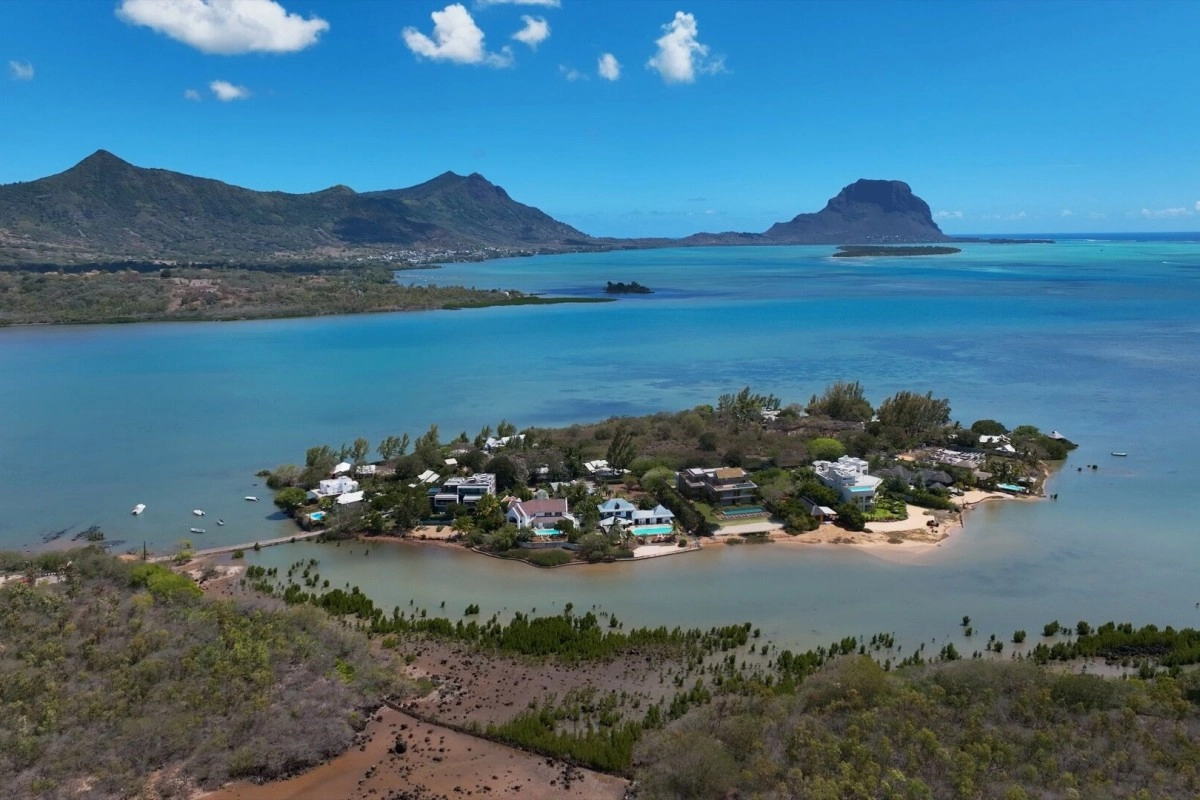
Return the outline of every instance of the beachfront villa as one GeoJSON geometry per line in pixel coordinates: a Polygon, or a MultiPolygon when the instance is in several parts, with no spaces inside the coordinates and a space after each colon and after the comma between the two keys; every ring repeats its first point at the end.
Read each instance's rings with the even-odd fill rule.
{"type": "Polygon", "coordinates": [[[553,529],[565,519],[577,524],[575,518],[569,513],[567,499],[557,498],[523,500],[513,498],[509,503],[506,520],[520,528],[531,529],[535,531],[553,529]]]}
{"type": "Polygon", "coordinates": [[[360,487],[359,482],[343,475],[336,478],[324,479],[320,481],[317,488],[306,493],[309,500],[318,500],[328,497],[338,497],[344,494],[358,491],[360,487]]]}
{"type": "Polygon", "coordinates": [[[813,467],[820,482],[826,486],[837,491],[843,502],[852,504],[863,510],[868,510],[874,506],[876,490],[882,483],[882,479],[868,474],[868,464],[865,460],[849,456],[843,456],[835,462],[820,460],[814,462],[813,467]]]}
{"type": "Polygon", "coordinates": [[[467,477],[454,477],[447,479],[440,489],[430,489],[431,504],[434,511],[443,511],[451,506],[458,504],[474,506],[483,495],[496,494],[496,477],[494,473],[478,473],[467,477]]]}
{"type": "Polygon", "coordinates": [[[744,469],[733,467],[721,468],[690,468],[677,473],[677,490],[686,497],[704,499],[714,506],[727,506],[753,503],[758,489],[757,485],[750,481],[744,469]]]}
{"type": "Polygon", "coordinates": [[[620,520],[634,526],[657,525],[672,525],[674,521],[674,514],[668,509],[660,504],[651,509],[639,509],[631,502],[623,498],[612,498],[599,505],[600,524],[607,527],[606,522],[610,523],[614,520],[620,520]]]}

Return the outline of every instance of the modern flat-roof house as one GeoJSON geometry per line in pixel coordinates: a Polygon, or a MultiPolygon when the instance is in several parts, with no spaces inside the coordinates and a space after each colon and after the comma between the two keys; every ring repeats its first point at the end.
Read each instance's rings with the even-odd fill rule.
{"type": "Polygon", "coordinates": [[[453,505],[459,504],[474,506],[482,496],[496,493],[496,477],[494,473],[478,473],[467,477],[454,477],[447,479],[440,489],[431,490],[431,503],[434,511],[442,511],[453,505]]]}
{"type": "Polygon", "coordinates": [[[565,519],[575,523],[575,518],[569,514],[567,499],[537,499],[524,501],[517,499],[510,501],[506,517],[508,521],[514,524],[519,528],[528,528],[533,530],[554,528],[565,519]]]}
{"type": "Polygon", "coordinates": [[[698,497],[708,500],[711,504],[725,506],[746,504],[754,502],[758,487],[750,481],[744,469],[733,467],[721,468],[690,468],[677,473],[677,487],[681,494],[694,498],[698,497]]]}
{"type": "Polygon", "coordinates": [[[651,509],[639,509],[631,502],[623,498],[612,498],[599,505],[600,524],[606,527],[614,520],[620,520],[635,526],[673,524],[675,518],[673,513],[668,509],[660,504],[651,509]]]}
{"type": "Polygon", "coordinates": [[[309,499],[320,499],[326,497],[337,497],[344,494],[359,491],[360,483],[344,475],[336,478],[324,479],[320,481],[317,488],[308,492],[309,499]]]}
{"type": "Polygon", "coordinates": [[[869,509],[874,506],[876,490],[882,483],[882,479],[868,474],[868,464],[865,460],[849,456],[842,456],[837,462],[817,461],[812,464],[819,480],[826,486],[838,491],[843,502],[852,504],[861,509],[869,509]]]}

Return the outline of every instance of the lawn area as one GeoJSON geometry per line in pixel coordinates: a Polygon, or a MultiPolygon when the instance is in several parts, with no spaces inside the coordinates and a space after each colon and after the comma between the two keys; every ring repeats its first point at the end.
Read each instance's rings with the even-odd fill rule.
{"type": "Polygon", "coordinates": [[[877,497],[875,507],[869,512],[865,516],[867,522],[884,522],[905,520],[908,516],[906,505],[903,499],[891,497],[877,497]]]}

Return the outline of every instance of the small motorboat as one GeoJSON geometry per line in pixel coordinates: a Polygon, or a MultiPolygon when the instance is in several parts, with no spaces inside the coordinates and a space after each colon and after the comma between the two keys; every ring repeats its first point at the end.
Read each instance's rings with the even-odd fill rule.
{"type": "Polygon", "coordinates": [[[202,528],[193,527],[189,529],[191,533],[196,534],[202,534],[206,533],[206,530],[202,528]]]}
{"type": "Polygon", "coordinates": [[[1111,455],[1117,457],[1126,457],[1128,454],[1125,452],[1112,451],[1111,455]]]}
{"type": "Polygon", "coordinates": [[[244,500],[254,502],[258,502],[259,498],[256,496],[245,496],[244,500]]]}
{"type": "Polygon", "coordinates": [[[219,519],[217,522],[218,526],[222,526],[225,524],[223,519],[219,519]]]}
{"type": "Polygon", "coordinates": [[[205,515],[205,511],[198,509],[194,509],[192,512],[195,516],[202,517],[205,515]]]}
{"type": "Polygon", "coordinates": [[[131,513],[134,515],[139,515],[143,513],[146,507],[144,503],[140,503],[134,506],[131,513]]]}

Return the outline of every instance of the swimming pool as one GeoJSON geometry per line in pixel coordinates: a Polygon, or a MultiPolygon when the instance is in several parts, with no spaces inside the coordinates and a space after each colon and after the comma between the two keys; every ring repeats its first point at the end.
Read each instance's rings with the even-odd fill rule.
{"type": "Polygon", "coordinates": [[[323,520],[327,513],[323,511],[315,511],[309,514],[310,519],[315,522],[319,522],[323,520]]]}
{"type": "Polygon", "coordinates": [[[674,528],[670,525],[654,525],[650,526],[637,526],[631,529],[632,534],[640,537],[649,536],[666,535],[671,533],[674,528]]]}

